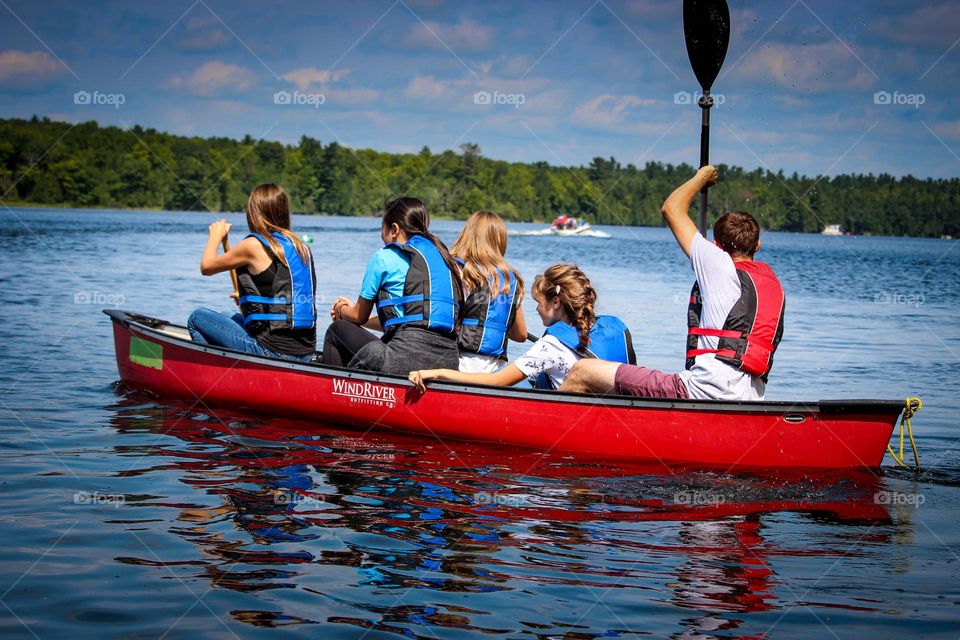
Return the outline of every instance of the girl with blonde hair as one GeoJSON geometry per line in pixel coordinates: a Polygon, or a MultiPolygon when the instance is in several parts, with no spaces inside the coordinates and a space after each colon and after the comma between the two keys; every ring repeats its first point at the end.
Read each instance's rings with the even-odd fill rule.
{"type": "Polygon", "coordinates": [[[246,218],[250,233],[229,251],[218,256],[218,248],[227,236],[232,225],[222,218],[208,227],[208,239],[201,261],[201,273],[206,276],[235,269],[237,274],[239,313],[230,316],[205,308],[197,309],[189,316],[187,325],[193,340],[198,343],[215,345],[258,355],[306,360],[313,356],[315,348],[316,311],[314,306],[315,286],[314,262],[309,247],[292,231],[289,199],[283,188],[275,184],[261,184],[251,192],[246,208],[246,218]]]}
{"type": "Polygon", "coordinates": [[[579,358],[595,358],[624,363],[635,362],[629,330],[616,316],[596,316],[594,309],[597,295],[588,278],[577,266],[568,264],[555,264],[535,279],[532,289],[533,298],[537,301],[537,311],[546,329],[545,335],[522,356],[513,362],[492,373],[473,373],[442,369],[412,371],[408,377],[421,391],[426,391],[425,382],[431,380],[443,380],[461,383],[501,386],[512,386],[527,378],[539,388],[557,389],[579,358]]]}
{"type": "Polygon", "coordinates": [[[526,340],[527,330],[520,304],[523,298],[524,284],[521,275],[504,258],[507,247],[507,229],[499,215],[490,211],[477,211],[469,217],[450,253],[461,267],[461,274],[465,295],[461,311],[461,326],[458,339],[459,357],[459,370],[463,372],[486,373],[495,371],[508,362],[507,351],[508,338],[521,343],[526,340]]]}

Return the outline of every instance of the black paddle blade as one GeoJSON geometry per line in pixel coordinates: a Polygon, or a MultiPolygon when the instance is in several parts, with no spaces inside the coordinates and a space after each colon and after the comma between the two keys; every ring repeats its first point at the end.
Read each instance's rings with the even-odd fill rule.
{"type": "Polygon", "coordinates": [[[730,23],[729,9],[726,0],[684,0],[683,9],[683,26],[689,60],[700,85],[705,92],[710,89],[723,64],[729,43],[730,23]]]}

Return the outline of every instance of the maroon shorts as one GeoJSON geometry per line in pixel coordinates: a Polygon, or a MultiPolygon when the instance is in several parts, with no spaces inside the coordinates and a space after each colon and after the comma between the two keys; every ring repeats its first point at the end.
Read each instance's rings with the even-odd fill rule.
{"type": "Polygon", "coordinates": [[[688,392],[679,374],[667,374],[660,371],[640,366],[622,364],[616,371],[614,385],[617,394],[645,397],[666,398],[689,398],[688,392]]]}

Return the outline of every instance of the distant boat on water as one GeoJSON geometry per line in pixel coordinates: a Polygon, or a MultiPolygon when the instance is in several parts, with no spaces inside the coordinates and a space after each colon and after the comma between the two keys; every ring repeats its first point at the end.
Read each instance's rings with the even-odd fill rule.
{"type": "Polygon", "coordinates": [[[841,229],[841,225],[837,224],[831,224],[825,226],[821,233],[822,235],[833,236],[838,236],[845,235],[841,229]]]}
{"type": "Polygon", "coordinates": [[[591,229],[591,224],[580,218],[564,215],[560,215],[555,218],[550,227],[535,231],[511,231],[510,233],[516,235],[523,235],[538,236],[543,235],[574,236],[600,238],[609,238],[611,235],[603,231],[591,229]]]}

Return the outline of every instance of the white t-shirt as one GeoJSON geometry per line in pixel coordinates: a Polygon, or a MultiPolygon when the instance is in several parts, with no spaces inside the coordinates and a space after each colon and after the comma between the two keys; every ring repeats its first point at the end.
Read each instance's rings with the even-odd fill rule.
{"type": "Polygon", "coordinates": [[[548,335],[538,340],[528,351],[513,362],[533,383],[538,375],[545,372],[551,379],[555,387],[559,388],[576,361],[580,359],[573,351],[562,344],[555,337],[548,335]]]}
{"type": "MultiPolygon", "coordinates": [[[[690,261],[700,288],[702,303],[701,328],[721,329],[730,311],[741,295],[741,286],[733,260],[730,255],[697,233],[691,244],[690,261]]],[[[766,384],[760,379],[716,359],[715,353],[696,356],[693,368],[679,373],[691,399],[739,400],[763,400],[766,384]]],[[[698,336],[698,349],[718,349],[719,338],[708,336],[698,336]]]]}
{"type": "Polygon", "coordinates": [[[473,353],[460,352],[459,357],[459,371],[473,373],[491,373],[496,371],[505,365],[505,361],[495,356],[473,353]]]}

